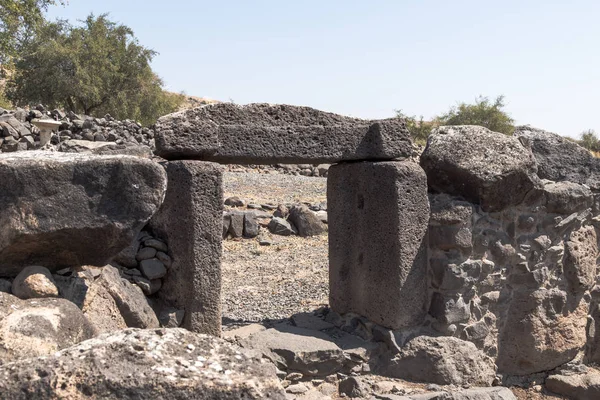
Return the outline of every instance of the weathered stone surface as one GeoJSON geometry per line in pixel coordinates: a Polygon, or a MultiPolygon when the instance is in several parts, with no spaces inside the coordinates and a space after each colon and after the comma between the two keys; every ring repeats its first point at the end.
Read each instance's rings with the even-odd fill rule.
{"type": "Polygon", "coordinates": [[[575,293],[581,293],[592,288],[595,282],[597,274],[598,244],[596,232],[593,226],[585,226],[576,231],[571,232],[569,239],[566,243],[563,270],[571,291],[575,293]]]}
{"type": "Polygon", "coordinates": [[[68,140],[60,143],[59,152],[74,153],[89,153],[99,155],[126,155],[147,158],[152,158],[152,150],[149,146],[130,143],[117,144],[113,142],[99,141],[94,142],[86,140],[68,140]]]}
{"type": "Polygon", "coordinates": [[[249,238],[253,238],[258,236],[260,230],[260,226],[257,220],[255,213],[251,212],[246,212],[244,215],[244,228],[243,233],[244,237],[249,238]]]}
{"type": "Polygon", "coordinates": [[[580,211],[585,210],[592,207],[594,202],[594,198],[590,189],[584,185],[571,182],[557,182],[545,181],[543,189],[545,200],[546,211],[550,213],[564,214],[568,215],[580,211]]]}
{"type": "Polygon", "coordinates": [[[330,306],[339,313],[354,312],[388,328],[395,329],[419,324],[426,314],[427,292],[426,278],[427,270],[427,223],[429,219],[429,204],[427,198],[426,176],[420,166],[410,162],[363,162],[333,165],[328,171],[328,212],[332,223],[329,228],[330,286],[330,306]]]}
{"type": "Polygon", "coordinates": [[[178,310],[174,308],[170,307],[162,310],[159,314],[159,320],[162,326],[168,328],[176,328],[180,326],[183,322],[185,314],[185,310],[178,310]]]}
{"type": "Polygon", "coordinates": [[[165,276],[167,272],[166,268],[162,262],[156,258],[148,259],[140,262],[140,269],[143,275],[150,280],[157,279],[161,278],[165,276]]]}
{"type": "Polygon", "coordinates": [[[285,396],[272,365],[241,352],[238,348],[219,339],[179,329],[142,330],[129,329],[111,334],[105,334],[62,351],[49,357],[24,360],[0,367],[0,391],[4,398],[17,400],[36,399],[42,400],[60,398],[77,399],[98,398],[110,400],[125,399],[155,399],[172,400],[195,399],[263,399],[284,400],[285,396]]]}
{"type": "Polygon", "coordinates": [[[185,318],[182,326],[195,332],[206,333],[219,336],[221,332],[221,258],[223,205],[222,168],[217,164],[193,161],[176,161],[165,163],[169,183],[164,204],[151,221],[152,230],[157,236],[170,244],[168,254],[172,259],[172,265],[164,280],[159,296],[176,308],[185,310],[185,318]]]}
{"type": "Polygon", "coordinates": [[[517,400],[517,397],[513,394],[511,390],[505,387],[490,387],[486,388],[474,388],[460,391],[427,393],[425,394],[402,396],[390,395],[394,397],[381,397],[381,399],[398,400],[517,400]]]}
{"type": "Polygon", "coordinates": [[[99,283],[91,285],[89,290],[86,294],[82,307],[82,311],[86,317],[99,333],[105,333],[118,331],[128,327],[127,323],[123,317],[115,300],[106,287],[99,283]]]}
{"type": "Polygon", "coordinates": [[[9,294],[0,292],[0,355],[0,364],[23,358],[47,355],[93,337],[96,333],[94,328],[76,305],[64,299],[48,298],[21,300],[9,294]]]}
{"type": "Polygon", "coordinates": [[[229,234],[234,238],[241,238],[243,235],[244,225],[244,221],[245,217],[243,212],[238,211],[230,213],[231,222],[229,228],[229,234]]]}
{"type": "Polygon", "coordinates": [[[429,137],[427,146],[421,158],[421,165],[427,173],[429,186],[439,192],[463,196],[468,200],[479,204],[487,211],[497,211],[521,202],[525,196],[537,184],[536,161],[530,149],[524,146],[515,138],[477,126],[444,126],[434,130],[429,137]]]}
{"type": "Polygon", "coordinates": [[[412,151],[411,138],[402,119],[393,119],[371,121],[342,116],[304,107],[284,105],[256,104],[241,106],[229,103],[221,103],[188,110],[161,117],[156,124],[156,154],[167,159],[195,159],[225,163],[245,164],[308,163],[330,163],[355,160],[388,160],[400,157],[409,157],[412,151]]]}
{"type": "Polygon", "coordinates": [[[289,221],[296,227],[299,236],[306,237],[319,235],[325,232],[325,228],[323,224],[311,210],[305,205],[295,205],[289,211],[289,221]]]}
{"type": "Polygon", "coordinates": [[[282,218],[277,217],[273,217],[269,223],[268,228],[271,233],[278,235],[285,236],[289,236],[296,233],[295,229],[290,223],[290,222],[282,218]]]}
{"type": "Polygon", "coordinates": [[[112,296],[122,316],[128,327],[143,328],[156,328],[160,326],[156,315],[150,306],[142,291],[139,287],[120,277],[119,271],[110,265],[104,267],[100,276],[94,283],[94,285],[100,285],[112,296]]]}
{"type": "Polygon", "coordinates": [[[274,329],[269,329],[255,333],[247,338],[241,339],[240,344],[245,348],[257,350],[274,363],[279,369],[290,372],[294,371],[299,372],[306,376],[325,376],[330,375],[342,369],[347,361],[341,348],[336,345],[330,337],[321,332],[280,324],[274,329]]]}
{"type": "Polygon", "coordinates": [[[525,375],[550,370],[571,361],[584,346],[586,342],[586,329],[588,304],[583,298],[570,296],[566,292],[556,289],[541,289],[533,291],[521,290],[514,290],[510,302],[503,325],[499,328],[497,365],[500,372],[515,375],[525,375]]]}
{"type": "Polygon", "coordinates": [[[402,347],[401,353],[382,365],[380,372],[385,375],[392,377],[445,385],[450,384],[461,385],[470,384],[490,385],[495,377],[495,369],[493,361],[482,352],[472,343],[451,337],[439,337],[417,336],[402,347]]]}
{"type": "Polygon", "coordinates": [[[538,176],[543,179],[548,179],[554,181],[568,181],[587,185],[595,191],[600,189],[600,160],[592,156],[587,150],[562,136],[529,126],[517,126],[513,136],[526,140],[530,144],[538,166],[538,176]]]}
{"type": "Polygon", "coordinates": [[[59,293],[56,283],[50,272],[47,268],[39,266],[30,266],[23,269],[14,280],[12,286],[12,293],[21,299],[52,297],[58,297],[59,293]]]}
{"type": "Polygon", "coordinates": [[[600,398],[600,372],[592,368],[585,368],[586,372],[573,372],[569,371],[562,374],[560,373],[551,375],[546,378],[545,385],[547,390],[551,392],[571,399],[582,400],[596,400],[600,398]]]}
{"type": "Polygon", "coordinates": [[[29,151],[20,153],[0,155],[0,227],[0,275],[14,276],[26,265],[43,265],[51,270],[80,265],[104,265],[123,249],[129,245],[162,202],[166,186],[165,174],[161,167],[152,161],[128,156],[96,156],[76,154],[29,151]]]}

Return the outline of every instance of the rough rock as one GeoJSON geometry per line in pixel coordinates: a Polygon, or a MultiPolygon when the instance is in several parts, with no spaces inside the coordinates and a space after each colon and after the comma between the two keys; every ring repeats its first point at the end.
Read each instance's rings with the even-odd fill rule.
{"type": "MultiPolygon", "coordinates": [[[[0,364],[23,358],[49,355],[59,350],[70,346],[95,336],[96,331],[77,306],[65,299],[53,298],[48,298],[21,300],[9,294],[0,292],[0,355],[0,364]]],[[[7,396],[1,389],[2,396],[7,396]]]]}
{"type": "Polygon", "coordinates": [[[49,357],[23,360],[0,367],[0,390],[5,398],[17,400],[66,398],[73,399],[99,398],[108,400],[125,399],[153,399],[172,400],[195,399],[263,399],[284,400],[285,396],[272,366],[240,351],[234,346],[216,338],[192,333],[183,329],[138,330],[128,329],[110,334],[105,334],[59,352],[49,357]]]}
{"type": "Polygon", "coordinates": [[[497,211],[521,203],[527,193],[536,186],[537,180],[535,159],[530,149],[524,146],[515,138],[477,126],[443,126],[434,130],[428,139],[427,147],[421,157],[421,165],[427,173],[429,186],[436,191],[464,197],[468,200],[481,205],[485,211],[497,211]]]}
{"type": "Polygon", "coordinates": [[[383,361],[379,371],[384,375],[396,378],[406,379],[443,385],[451,384],[460,385],[470,385],[475,384],[490,385],[495,377],[495,369],[493,361],[481,351],[472,343],[451,337],[438,337],[418,336],[408,341],[402,348],[401,352],[392,359],[383,361]]]}
{"type": "Polygon", "coordinates": [[[243,236],[245,213],[237,211],[230,213],[230,218],[231,220],[229,228],[229,234],[234,238],[240,238],[243,236]]]}
{"type": "Polygon", "coordinates": [[[289,211],[289,221],[296,227],[299,236],[306,237],[319,235],[325,232],[325,228],[323,224],[311,210],[305,205],[295,205],[289,211]]]}
{"type": "Polygon", "coordinates": [[[346,361],[345,356],[341,348],[336,345],[330,337],[323,333],[287,325],[279,324],[274,328],[261,331],[241,340],[240,344],[245,348],[257,350],[270,360],[281,370],[292,372],[299,372],[306,376],[325,376],[330,375],[342,369],[346,361]]]}
{"type": "Polygon", "coordinates": [[[293,226],[286,219],[275,217],[270,220],[268,226],[269,231],[274,234],[284,236],[289,236],[294,234],[297,232],[293,226]]]}
{"type": "Polygon", "coordinates": [[[39,266],[30,266],[23,269],[14,280],[12,284],[12,293],[21,299],[52,297],[58,297],[59,293],[56,283],[51,273],[47,268],[39,266]]]}
{"type": "Polygon", "coordinates": [[[113,298],[122,316],[128,327],[143,328],[155,328],[159,327],[159,322],[156,315],[150,306],[142,291],[139,287],[120,277],[119,271],[110,265],[104,267],[100,276],[94,283],[94,285],[102,285],[113,298]]]}
{"type": "Polygon", "coordinates": [[[577,212],[585,210],[592,207],[594,202],[594,198],[590,189],[584,185],[571,182],[557,182],[545,181],[543,191],[545,198],[545,204],[547,212],[552,213],[568,215],[577,212]]]}
{"type": "Polygon", "coordinates": [[[397,400],[517,400],[517,398],[507,387],[490,387],[486,388],[474,388],[460,391],[444,392],[439,392],[405,396],[381,397],[382,399],[397,400]]]}
{"type": "Polygon", "coordinates": [[[168,188],[163,206],[150,222],[153,233],[170,245],[168,253],[173,262],[163,281],[162,289],[158,293],[159,297],[174,307],[185,310],[184,328],[200,333],[206,333],[221,336],[221,267],[223,206],[222,169],[218,164],[194,161],[176,161],[164,163],[168,176],[168,188]]]}
{"type": "Polygon", "coordinates": [[[547,377],[545,381],[545,386],[547,390],[554,393],[571,399],[582,400],[595,400],[600,399],[600,371],[589,367],[586,372],[577,373],[573,372],[562,374],[553,374],[547,377]]]}
{"type": "Polygon", "coordinates": [[[515,128],[514,136],[527,141],[530,145],[538,165],[538,176],[543,179],[548,179],[554,181],[568,181],[576,183],[585,184],[595,191],[600,190],[600,160],[594,157],[584,148],[562,136],[529,126],[519,126],[515,128]]]}
{"type": "Polygon", "coordinates": [[[0,292],[9,293],[9,294],[12,293],[12,282],[6,279],[1,279],[0,277],[0,292]]]}
{"type": "Polygon", "coordinates": [[[152,259],[147,259],[140,262],[139,266],[142,273],[145,277],[151,280],[163,278],[166,274],[167,270],[165,266],[161,261],[156,258],[150,258],[152,259]]]}
{"type": "Polygon", "coordinates": [[[0,226],[4,226],[0,233],[0,275],[8,276],[17,274],[26,265],[43,265],[51,270],[80,265],[104,265],[123,249],[130,245],[137,234],[162,203],[166,187],[166,175],[159,165],[149,160],[128,156],[94,156],[90,155],[30,151],[20,153],[0,155],[0,205],[0,226]]]}
{"type": "Polygon", "coordinates": [[[593,226],[587,226],[571,233],[565,247],[565,254],[563,267],[565,276],[569,285],[570,290],[575,293],[581,293],[592,288],[595,282],[597,274],[598,244],[596,232],[593,226]]]}
{"type": "Polygon", "coordinates": [[[185,315],[185,310],[178,310],[174,308],[170,307],[162,310],[159,314],[159,320],[162,326],[168,328],[175,328],[181,326],[185,315]]]}
{"type": "Polygon", "coordinates": [[[167,159],[196,159],[223,163],[244,164],[311,163],[330,163],[355,160],[389,160],[401,157],[409,157],[412,151],[411,138],[403,120],[396,118],[376,121],[362,120],[319,111],[311,108],[285,105],[253,104],[242,106],[229,103],[221,103],[175,113],[159,118],[155,126],[157,155],[167,159]]]}
{"type": "Polygon", "coordinates": [[[387,328],[396,329],[420,324],[426,315],[427,301],[427,226],[430,211],[427,196],[427,181],[423,170],[413,162],[375,162],[345,163],[332,166],[328,174],[328,212],[333,222],[329,227],[330,291],[330,304],[332,309],[341,314],[353,312],[387,328]]]}
{"type": "Polygon", "coordinates": [[[86,317],[99,333],[108,333],[126,329],[128,325],[120,311],[115,299],[101,281],[91,285],[85,296],[81,309],[86,317]]]}
{"type": "Polygon", "coordinates": [[[531,291],[523,290],[514,290],[503,324],[499,329],[498,338],[498,352],[497,363],[499,372],[515,375],[526,375],[553,369],[572,360],[584,346],[586,342],[586,331],[588,304],[579,296],[571,296],[558,288],[531,291]]]}
{"type": "Polygon", "coordinates": [[[244,226],[243,233],[244,237],[249,238],[253,238],[259,236],[260,226],[257,220],[255,213],[251,212],[244,213],[244,226]]]}

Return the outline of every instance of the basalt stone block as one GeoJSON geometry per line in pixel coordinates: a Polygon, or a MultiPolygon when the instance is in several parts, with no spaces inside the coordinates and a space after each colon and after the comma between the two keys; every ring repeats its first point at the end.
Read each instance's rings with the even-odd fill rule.
{"type": "Polygon", "coordinates": [[[531,150],[525,146],[516,138],[492,131],[479,126],[444,126],[434,130],[428,139],[427,147],[421,157],[420,162],[428,177],[428,184],[434,191],[461,196],[472,202],[480,204],[485,211],[499,211],[509,206],[521,203],[529,191],[535,187],[538,182],[536,161],[531,150]]]}
{"type": "Polygon", "coordinates": [[[155,236],[168,243],[168,255],[173,261],[163,281],[163,287],[158,293],[161,298],[174,307],[185,310],[185,318],[182,326],[192,331],[220,336],[221,332],[221,254],[223,230],[223,204],[222,169],[218,164],[196,161],[175,161],[163,163],[169,179],[165,201],[159,211],[149,223],[155,236]]]}
{"type": "Polygon", "coordinates": [[[419,324],[427,313],[427,286],[426,282],[427,264],[427,226],[430,212],[427,194],[427,183],[425,173],[416,163],[407,162],[373,162],[345,163],[332,166],[329,170],[328,183],[330,280],[330,306],[338,313],[354,312],[388,328],[395,329],[419,324]]]}
{"type": "Polygon", "coordinates": [[[41,265],[53,271],[66,267],[84,265],[105,265],[122,250],[131,244],[136,236],[162,203],[166,188],[166,174],[161,166],[149,160],[128,156],[103,156],[29,151],[20,153],[0,155],[0,250],[0,276],[15,276],[26,265],[41,265]]]}
{"type": "Polygon", "coordinates": [[[227,163],[243,164],[310,163],[314,164],[356,160],[389,160],[401,157],[409,157],[412,151],[411,138],[403,120],[398,118],[382,120],[363,120],[325,112],[306,107],[264,104],[251,104],[244,106],[227,103],[219,103],[171,114],[160,118],[155,125],[156,137],[156,154],[167,159],[194,159],[227,163]]]}

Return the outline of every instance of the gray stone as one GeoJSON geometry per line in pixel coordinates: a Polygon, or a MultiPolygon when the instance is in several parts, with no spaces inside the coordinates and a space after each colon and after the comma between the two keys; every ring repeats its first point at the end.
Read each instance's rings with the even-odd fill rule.
{"type": "Polygon", "coordinates": [[[223,212],[223,232],[222,237],[223,239],[227,238],[231,224],[231,214],[228,212],[223,212]]]}
{"type": "Polygon", "coordinates": [[[364,398],[370,394],[370,390],[369,386],[356,377],[351,376],[340,381],[339,384],[339,393],[351,398],[364,398]]]}
{"type": "Polygon", "coordinates": [[[362,120],[319,111],[311,108],[285,105],[253,104],[242,106],[229,103],[221,103],[170,114],[160,118],[156,124],[156,154],[167,159],[198,159],[223,163],[246,164],[309,163],[330,163],[355,160],[386,160],[410,156],[412,149],[410,136],[403,120],[396,118],[376,121],[362,120]]]}
{"type": "Polygon", "coordinates": [[[269,231],[274,234],[284,236],[289,236],[296,233],[296,230],[291,225],[288,221],[282,218],[275,217],[271,219],[268,225],[269,231]]]}
{"type": "Polygon", "coordinates": [[[185,314],[185,310],[180,310],[170,307],[162,310],[159,314],[159,320],[162,326],[168,328],[175,328],[180,327],[183,321],[185,314]]]}
{"type": "Polygon", "coordinates": [[[150,280],[163,278],[167,274],[167,269],[161,261],[156,258],[151,258],[153,259],[144,260],[140,262],[140,269],[143,275],[150,280]]]}
{"type": "Polygon", "coordinates": [[[282,204],[279,204],[273,213],[273,217],[275,217],[285,219],[289,216],[289,208],[282,204]]]}
{"type": "Polygon", "coordinates": [[[151,280],[141,277],[137,276],[133,276],[133,282],[142,289],[143,293],[147,296],[149,296],[157,292],[161,289],[162,283],[160,279],[151,280]]]}
{"type": "Polygon", "coordinates": [[[68,399],[96,398],[110,400],[158,399],[169,400],[196,399],[262,399],[285,400],[285,394],[275,373],[274,367],[251,355],[241,352],[239,348],[220,339],[179,329],[142,330],[129,329],[102,335],[48,357],[22,360],[0,368],[0,391],[4,398],[18,400],[63,398],[68,399]]]}
{"type": "Polygon", "coordinates": [[[12,284],[12,293],[21,299],[52,297],[59,297],[59,292],[56,283],[51,273],[47,268],[39,266],[28,266],[21,271],[14,280],[12,284]]]}
{"type": "Polygon", "coordinates": [[[136,259],[137,261],[141,261],[151,259],[155,257],[157,253],[156,249],[152,247],[144,247],[137,252],[136,259]]]}
{"type": "Polygon", "coordinates": [[[548,179],[554,181],[568,181],[576,183],[585,184],[595,191],[600,190],[600,160],[592,156],[587,150],[570,140],[557,134],[528,126],[517,126],[513,136],[526,140],[530,145],[538,165],[538,176],[543,179],[548,179]]]}
{"type": "Polygon", "coordinates": [[[237,211],[230,214],[231,221],[229,229],[229,234],[234,238],[240,238],[243,236],[244,224],[244,217],[245,213],[237,211]]]}
{"type": "Polygon", "coordinates": [[[323,224],[309,208],[305,205],[295,205],[289,211],[289,220],[297,229],[299,236],[306,237],[319,235],[325,232],[325,228],[323,224]]]}
{"type": "Polygon", "coordinates": [[[152,158],[152,149],[148,146],[129,143],[118,143],[110,141],[93,141],[94,137],[90,132],[88,135],[88,140],[82,140],[72,139],[61,142],[58,148],[59,152],[74,153],[88,153],[98,155],[127,155],[145,158],[152,158]]]}
{"type": "Polygon", "coordinates": [[[158,258],[168,269],[172,265],[172,261],[171,257],[167,254],[159,251],[159,252],[156,253],[156,258],[158,258]]]}
{"type": "Polygon", "coordinates": [[[226,199],[224,202],[225,205],[233,207],[243,207],[245,204],[245,202],[238,197],[237,196],[233,196],[226,199]]]}
{"type": "Polygon", "coordinates": [[[536,161],[530,149],[524,146],[515,138],[477,126],[446,126],[435,129],[429,137],[427,146],[419,161],[427,174],[429,187],[439,192],[462,196],[468,200],[481,205],[485,211],[497,211],[522,202],[528,192],[536,186],[538,179],[536,175],[536,161]]]}
{"type": "Polygon", "coordinates": [[[12,285],[11,281],[8,281],[10,280],[0,278],[0,292],[7,293],[12,293],[11,289],[12,285]]]}
{"type": "Polygon", "coordinates": [[[594,198],[590,189],[584,185],[571,182],[551,182],[545,181],[543,191],[545,198],[546,211],[550,213],[563,214],[568,215],[577,212],[585,210],[592,207],[594,202],[594,198]]]}
{"type": "Polygon", "coordinates": [[[589,306],[587,302],[579,296],[571,296],[556,288],[531,291],[525,290],[514,290],[504,319],[498,333],[498,352],[497,363],[499,372],[514,375],[526,375],[551,370],[572,360],[584,346],[586,342],[586,334],[587,314],[589,306]]]}
{"type": "Polygon", "coordinates": [[[508,387],[488,387],[486,388],[473,388],[465,390],[448,392],[448,391],[404,396],[390,395],[377,396],[378,399],[401,400],[517,400],[517,398],[508,387]]]}
{"type": "Polygon", "coordinates": [[[143,242],[145,246],[154,248],[158,251],[166,252],[168,251],[168,247],[166,243],[162,241],[155,239],[148,239],[143,242]]]}
{"type": "MultiPolygon", "coordinates": [[[[53,298],[41,298],[26,300],[21,300],[16,297],[6,293],[0,292],[0,344],[0,365],[9,362],[22,358],[50,355],[57,351],[93,337],[96,333],[94,328],[76,305],[65,299],[53,298]]],[[[0,389],[3,398],[7,398],[4,390],[0,389]]]]}
{"type": "Polygon", "coordinates": [[[243,347],[259,351],[276,365],[279,369],[290,372],[299,372],[306,376],[327,376],[339,371],[344,367],[346,360],[343,352],[333,341],[330,337],[323,333],[282,324],[278,324],[275,329],[269,329],[258,332],[239,342],[243,347]]]}
{"type": "Polygon", "coordinates": [[[124,320],[128,327],[143,328],[157,328],[159,324],[157,317],[140,288],[121,278],[118,270],[111,266],[105,266],[100,277],[94,283],[94,285],[100,285],[112,296],[124,320]]]}
{"type": "Polygon", "coordinates": [[[26,265],[43,265],[52,271],[72,266],[85,265],[104,265],[122,250],[131,244],[137,234],[158,208],[163,199],[166,186],[166,175],[160,166],[149,160],[126,156],[96,156],[38,151],[29,151],[20,153],[0,155],[0,212],[0,220],[3,228],[0,232],[0,273],[5,276],[14,276],[26,265]]]}
{"type": "Polygon", "coordinates": [[[391,359],[383,362],[376,370],[384,375],[396,378],[446,385],[450,384],[459,385],[471,385],[475,384],[490,385],[495,378],[495,368],[493,360],[488,357],[472,343],[451,337],[438,337],[418,336],[408,341],[402,348],[402,352],[391,359]]]}
{"type": "Polygon", "coordinates": [[[173,261],[159,294],[162,299],[176,308],[185,310],[183,327],[196,332],[213,334],[217,336],[221,335],[221,268],[223,203],[222,168],[217,164],[193,161],[176,161],[164,163],[168,176],[168,187],[164,204],[150,222],[153,232],[169,244],[169,254],[173,261]]]}
{"type": "Polygon", "coordinates": [[[465,302],[461,295],[446,295],[436,292],[432,295],[432,299],[429,313],[440,322],[447,324],[451,324],[465,322],[470,319],[471,315],[469,301],[465,302]]]}
{"type": "Polygon", "coordinates": [[[138,264],[138,260],[136,258],[140,245],[139,240],[138,242],[137,237],[131,244],[116,255],[111,261],[114,262],[125,268],[137,268],[138,264]]]}
{"type": "Polygon", "coordinates": [[[410,162],[363,162],[333,165],[328,171],[328,205],[332,223],[329,227],[330,289],[330,306],[339,313],[355,312],[387,328],[396,329],[420,324],[426,315],[427,303],[427,223],[429,219],[426,176],[420,166],[410,162]]]}
{"type": "Polygon", "coordinates": [[[64,298],[74,303],[81,309],[83,309],[85,302],[91,288],[94,278],[86,274],[81,274],[81,276],[76,275],[68,276],[55,276],[55,280],[56,284],[59,289],[60,297],[64,298]]]}
{"type": "Polygon", "coordinates": [[[582,293],[592,288],[595,282],[597,274],[598,244],[596,232],[593,226],[585,226],[576,231],[571,232],[568,240],[565,245],[565,254],[563,268],[570,290],[575,293],[582,293]]]}
{"type": "Polygon", "coordinates": [[[578,373],[569,371],[564,373],[553,374],[547,377],[545,381],[545,386],[548,391],[571,399],[582,400],[596,400],[600,398],[600,372],[592,368],[586,368],[587,371],[578,373]]]}
{"type": "Polygon", "coordinates": [[[247,238],[253,238],[259,236],[260,226],[257,220],[256,216],[254,212],[248,212],[244,214],[244,223],[243,236],[247,238]]]}

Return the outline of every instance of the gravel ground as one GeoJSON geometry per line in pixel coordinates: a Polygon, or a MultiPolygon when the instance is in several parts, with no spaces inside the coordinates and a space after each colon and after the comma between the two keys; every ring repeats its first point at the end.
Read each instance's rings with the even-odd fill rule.
{"type": "MultiPolygon", "coordinates": [[[[222,299],[224,329],[228,329],[244,323],[287,318],[296,313],[313,310],[328,304],[328,245],[327,234],[312,238],[288,237],[271,235],[266,228],[261,228],[261,238],[270,238],[274,243],[270,246],[260,246],[257,239],[228,239],[223,242],[222,272],[223,276],[222,299]]],[[[326,200],[326,178],[319,178],[273,174],[225,173],[224,178],[225,198],[235,195],[247,201],[261,204],[268,203],[276,204],[302,202],[319,203],[326,200]]]]}

